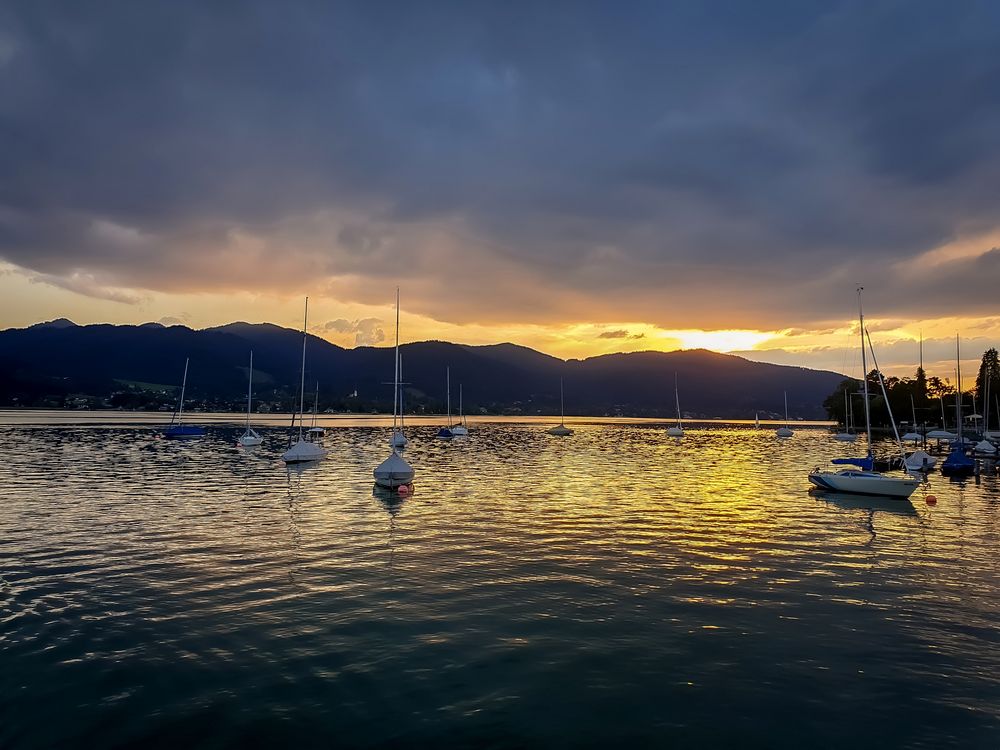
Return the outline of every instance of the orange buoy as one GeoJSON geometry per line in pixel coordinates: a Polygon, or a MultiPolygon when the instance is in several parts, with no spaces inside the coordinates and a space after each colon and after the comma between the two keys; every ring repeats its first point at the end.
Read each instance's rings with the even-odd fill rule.
{"type": "Polygon", "coordinates": [[[400,495],[409,495],[410,490],[408,485],[401,485],[396,489],[400,495]]]}
{"type": "Polygon", "coordinates": [[[938,502],[936,496],[932,495],[928,495],[926,498],[926,503],[929,505],[934,505],[938,502]]]}

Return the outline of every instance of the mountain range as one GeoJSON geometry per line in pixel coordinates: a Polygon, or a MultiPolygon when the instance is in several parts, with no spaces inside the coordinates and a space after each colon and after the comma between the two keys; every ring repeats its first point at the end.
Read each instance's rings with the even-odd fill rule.
{"type": "MultiPolygon", "coordinates": [[[[695,417],[749,418],[783,412],[783,392],[787,391],[791,417],[826,418],[821,404],[843,379],[837,373],[755,362],[740,357],[703,350],[612,354],[567,361],[510,343],[478,346],[429,341],[401,345],[406,411],[440,412],[445,409],[446,367],[451,368],[452,410],[456,412],[459,383],[463,388],[466,413],[558,414],[560,378],[564,381],[567,415],[674,416],[674,378],[676,372],[683,412],[695,417]]],[[[266,409],[290,411],[299,391],[302,332],[269,324],[234,323],[198,331],[181,325],[80,325],[61,319],[24,328],[0,331],[0,406],[58,406],[77,405],[158,408],[174,402],[186,359],[190,359],[188,398],[206,408],[239,408],[245,403],[249,352],[254,351],[254,396],[266,409]]],[[[391,410],[392,347],[342,348],[311,334],[308,341],[306,379],[309,394],[319,384],[320,408],[356,411],[391,410]]]]}

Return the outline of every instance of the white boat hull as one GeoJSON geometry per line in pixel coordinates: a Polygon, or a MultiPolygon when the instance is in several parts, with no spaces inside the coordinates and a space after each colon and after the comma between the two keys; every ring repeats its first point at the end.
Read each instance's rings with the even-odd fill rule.
{"type": "Polygon", "coordinates": [[[457,425],[450,428],[453,436],[468,436],[468,430],[465,426],[457,425]]]}
{"type": "Polygon", "coordinates": [[[789,428],[783,427],[777,429],[775,433],[777,437],[784,438],[788,438],[793,436],[793,431],[789,428]]]}
{"type": "Polygon", "coordinates": [[[300,440],[282,455],[282,459],[286,464],[303,463],[320,460],[326,457],[327,452],[323,447],[318,444],[304,440],[300,440]]]}
{"type": "Polygon", "coordinates": [[[875,472],[852,470],[837,471],[815,471],[809,474],[809,481],[818,488],[853,494],[875,495],[904,498],[909,498],[919,485],[919,480],[910,478],[892,477],[875,472]]]}
{"type": "Polygon", "coordinates": [[[558,426],[551,428],[547,431],[549,435],[562,436],[568,436],[573,434],[573,430],[569,428],[562,424],[558,425],[558,426]]]}
{"type": "Polygon", "coordinates": [[[389,489],[395,489],[401,486],[412,484],[416,471],[395,451],[385,461],[373,470],[373,475],[376,485],[389,489]]]}
{"type": "Polygon", "coordinates": [[[666,432],[667,436],[672,437],[683,437],[685,433],[684,432],[683,428],[675,426],[667,428],[666,432]]]}
{"type": "Polygon", "coordinates": [[[404,436],[402,432],[395,431],[390,439],[390,447],[397,448],[405,448],[408,444],[408,439],[404,436]]]}

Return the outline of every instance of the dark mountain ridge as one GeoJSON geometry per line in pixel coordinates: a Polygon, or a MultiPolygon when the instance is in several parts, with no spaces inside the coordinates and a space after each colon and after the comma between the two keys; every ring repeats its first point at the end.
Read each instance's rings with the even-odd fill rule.
{"type": "MultiPolygon", "coordinates": [[[[444,409],[446,366],[451,369],[453,411],[457,411],[458,386],[463,384],[467,413],[557,413],[560,377],[565,383],[567,414],[671,417],[674,413],[674,374],[679,381],[682,411],[701,417],[752,418],[755,412],[783,412],[782,391],[787,391],[792,417],[824,418],[823,400],[843,378],[832,372],[753,362],[740,357],[701,350],[613,354],[565,361],[513,343],[480,346],[424,341],[400,346],[408,411],[436,411],[444,409]]],[[[245,396],[248,355],[253,349],[256,399],[274,409],[290,410],[298,390],[302,332],[270,324],[235,323],[199,331],[180,325],[77,325],[61,320],[28,328],[0,331],[0,406],[61,406],[72,400],[98,399],[96,405],[156,408],[156,403],[170,403],[182,376],[185,358],[190,358],[188,394],[208,407],[238,406],[245,396]]],[[[392,347],[360,347],[347,350],[310,334],[308,346],[306,381],[309,392],[319,380],[321,407],[362,411],[391,409],[392,347]]]]}

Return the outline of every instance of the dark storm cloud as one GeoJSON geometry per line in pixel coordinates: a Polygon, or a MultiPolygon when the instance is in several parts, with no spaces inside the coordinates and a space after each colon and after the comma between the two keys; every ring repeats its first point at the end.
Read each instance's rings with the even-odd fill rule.
{"type": "Polygon", "coordinates": [[[13,3],[0,8],[0,257],[69,288],[113,298],[115,286],[173,290],[249,288],[290,290],[331,278],[330,292],[363,302],[383,297],[381,280],[406,278],[413,309],[456,321],[644,320],[670,326],[793,326],[842,316],[855,282],[874,278],[884,315],[983,313],[1000,270],[993,255],[948,266],[930,278],[898,273],[897,264],[966,232],[994,230],[1000,163],[1000,11],[992,4],[865,2],[692,2],[674,3],[104,3],[13,3]]]}

